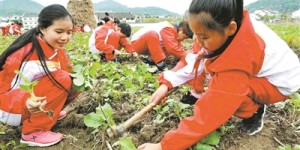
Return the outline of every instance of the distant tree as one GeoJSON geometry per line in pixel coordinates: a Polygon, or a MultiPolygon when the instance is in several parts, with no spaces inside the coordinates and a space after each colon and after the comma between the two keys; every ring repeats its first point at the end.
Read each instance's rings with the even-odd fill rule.
{"type": "Polygon", "coordinates": [[[67,8],[69,12],[70,12],[74,19],[76,25],[80,26],[86,23],[90,25],[91,27],[95,28],[96,26],[96,21],[95,16],[94,9],[93,5],[92,0],[69,0],[67,8]]]}

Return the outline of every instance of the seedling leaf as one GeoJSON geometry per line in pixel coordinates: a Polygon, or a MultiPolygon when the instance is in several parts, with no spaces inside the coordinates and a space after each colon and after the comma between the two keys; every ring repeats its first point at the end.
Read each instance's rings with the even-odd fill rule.
{"type": "Polygon", "coordinates": [[[120,146],[120,150],[136,150],[136,148],[131,139],[124,137],[126,138],[122,138],[118,140],[118,142],[120,146]]]}
{"type": "Polygon", "coordinates": [[[104,121],[103,119],[99,117],[99,115],[93,112],[89,114],[88,113],[85,117],[84,115],[84,123],[87,127],[98,128],[104,121]]]}

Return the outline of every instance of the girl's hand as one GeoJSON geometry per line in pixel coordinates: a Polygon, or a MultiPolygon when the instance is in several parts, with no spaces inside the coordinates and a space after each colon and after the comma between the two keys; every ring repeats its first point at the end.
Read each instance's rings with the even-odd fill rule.
{"type": "Polygon", "coordinates": [[[164,84],[162,84],[152,95],[150,99],[150,102],[154,104],[155,105],[162,103],[163,103],[168,91],[168,87],[164,84]]]}
{"type": "Polygon", "coordinates": [[[141,145],[136,149],[141,150],[162,150],[162,147],[160,143],[152,144],[154,143],[146,143],[141,145]]]}
{"type": "Polygon", "coordinates": [[[33,113],[37,113],[41,111],[40,108],[46,107],[45,106],[47,102],[46,100],[45,102],[45,98],[47,97],[36,97],[37,102],[36,102],[29,98],[28,100],[27,98],[26,105],[25,103],[27,109],[28,109],[31,114],[33,113]]]}
{"type": "Polygon", "coordinates": [[[134,52],[132,52],[132,54],[134,57],[138,57],[138,53],[134,52]]]}

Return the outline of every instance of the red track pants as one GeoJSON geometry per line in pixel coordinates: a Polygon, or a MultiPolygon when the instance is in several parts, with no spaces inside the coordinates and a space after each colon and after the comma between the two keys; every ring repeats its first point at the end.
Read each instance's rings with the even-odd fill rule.
{"type": "Polygon", "coordinates": [[[131,42],[133,48],[138,54],[149,55],[150,55],[153,60],[156,64],[160,62],[166,58],[166,56],[160,44],[159,37],[159,35],[154,31],[151,31],[147,32],[138,39],[134,41],[131,42]]]}
{"type": "MultiPolygon", "coordinates": [[[[22,131],[23,134],[28,134],[32,132],[42,130],[42,131],[46,131],[51,130],[51,129],[55,124],[57,122],[58,116],[64,105],[67,98],[68,92],[54,84],[47,76],[43,76],[39,81],[37,85],[35,86],[34,91],[35,95],[38,96],[43,97],[41,96],[46,96],[47,103],[44,109],[47,110],[51,110],[54,112],[54,116],[52,117],[47,116],[44,112],[34,113],[36,114],[30,114],[28,110],[25,107],[23,108],[27,110],[21,111],[23,112],[22,117],[23,126],[22,131]]],[[[68,72],[62,71],[63,70],[59,70],[52,73],[52,74],[56,80],[60,83],[69,91],[71,88],[71,84],[72,82],[68,72]]],[[[23,101],[27,101],[27,97],[26,99],[23,99],[23,101]]]]}

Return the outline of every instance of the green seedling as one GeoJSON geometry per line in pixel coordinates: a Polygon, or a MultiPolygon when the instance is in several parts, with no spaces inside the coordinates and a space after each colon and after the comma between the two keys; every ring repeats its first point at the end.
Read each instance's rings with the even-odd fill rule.
{"type": "MultiPolygon", "coordinates": [[[[35,95],[33,89],[36,84],[37,86],[38,81],[34,81],[32,82],[26,77],[18,70],[15,70],[15,73],[19,75],[24,82],[25,83],[20,84],[20,89],[24,91],[26,91],[31,94],[29,95],[31,96],[30,99],[35,102],[37,103],[38,102],[38,98],[35,95]]],[[[47,111],[45,110],[40,106],[40,108],[39,106],[40,111],[44,112],[47,116],[52,117],[53,117],[54,113],[52,110],[47,111]]]]}
{"type": "Polygon", "coordinates": [[[216,131],[214,131],[208,135],[196,144],[194,148],[196,149],[194,150],[213,150],[215,146],[217,146],[219,144],[221,137],[221,135],[216,131]]]}
{"type": "Polygon", "coordinates": [[[106,129],[109,127],[116,125],[113,119],[113,110],[111,106],[107,103],[106,102],[103,106],[99,105],[96,109],[96,112],[92,112],[84,116],[84,123],[87,127],[91,127],[95,129],[94,130],[92,133],[94,134],[99,132],[99,128],[106,129]]]}
{"type": "Polygon", "coordinates": [[[117,143],[120,147],[120,150],[128,150],[128,149],[132,150],[136,150],[137,149],[133,143],[133,142],[130,138],[126,137],[122,137],[124,138],[120,138],[117,142],[117,143]]]}

